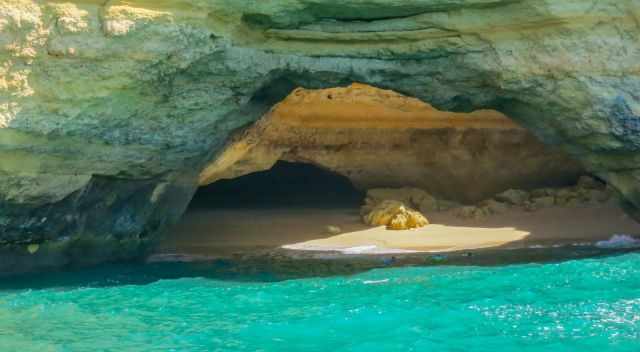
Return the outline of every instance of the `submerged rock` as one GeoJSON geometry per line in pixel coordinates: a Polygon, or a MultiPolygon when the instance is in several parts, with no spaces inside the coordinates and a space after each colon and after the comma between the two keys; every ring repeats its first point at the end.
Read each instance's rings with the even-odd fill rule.
{"type": "Polygon", "coordinates": [[[407,206],[403,203],[396,200],[384,200],[375,206],[363,217],[363,221],[367,224],[373,226],[385,226],[389,229],[396,230],[403,230],[423,227],[429,224],[428,220],[419,212],[407,206]]]}

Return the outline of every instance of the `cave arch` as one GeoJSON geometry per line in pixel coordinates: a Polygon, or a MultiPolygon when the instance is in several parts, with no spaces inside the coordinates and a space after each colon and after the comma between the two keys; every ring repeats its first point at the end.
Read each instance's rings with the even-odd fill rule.
{"type": "MultiPolygon", "coordinates": [[[[295,162],[308,162],[346,176],[361,190],[383,187],[415,187],[424,189],[435,195],[459,202],[474,203],[510,188],[530,189],[542,187],[563,186],[573,183],[585,172],[582,165],[561,150],[544,144],[537,137],[505,115],[495,110],[483,109],[463,113],[438,110],[428,103],[396,92],[358,83],[323,90],[297,88],[276,104],[258,121],[236,132],[200,174],[199,182],[201,186],[221,180],[269,169],[279,160],[295,162]]],[[[277,89],[268,95],[268,88],[262,89],[256,102],[269,103],[286,92],[293,84],[291,80],[278,80],[277,89]]]]}

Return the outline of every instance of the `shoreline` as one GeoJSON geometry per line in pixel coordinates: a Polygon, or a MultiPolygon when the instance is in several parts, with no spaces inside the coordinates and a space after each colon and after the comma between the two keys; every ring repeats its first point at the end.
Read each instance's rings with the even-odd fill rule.
{"type": "Polygon", "coordinates": [[[640,224],[636,223],[612,203],[577,207],[555,207],[534,212],[514,211],[477,220],[465,220],[457,218],[450,213],[426,214],[433,224],[419,229],[397,231],[387,230],[383,227],[369,227],[362,224],[358,212],[352,208],[327,208],[229,209],[221,210],[199,209],[192,210],[185,215],[185,220],[174,229],[161,244],[156,253],[149,257],[149,261],[203,261],[220,259],[255,258],[329,259],[390,256],[406,257],[469,252],[473,253],[503,251],[538,251],[581,248],[592,249],[599,253],[608,251],[595,246],[596,242],[609,240],[615,234],[640,235],[640,224]],[[330,225],[339,227],[343,232],[336,235],[327,234],[326,227],[330,225]]]}
{"type": "Polygon", "coordinates": [[[302,279],[312,277],[347,276],[377,269],[417,267],[456,266],[472,266],[483,267],[517,265],[538,265],[577,260],[587,260],[640,252],[640,248],[600,248],[593,246],[577,246],[571,246],[534,248],[502,249],[489,248],[472,251],[461,251],[441,253],[363,254],[343,254],[335,252],[303,251],[294,251],[282,249],[276,249],[238,253],[233,256],[215,257],[200,256],[196,257],[173,254],[157,254],[148,258],[145,265],[167,265],[178,264],[230,277],[237,277],[263,275],[271,280],[302,279]]]}

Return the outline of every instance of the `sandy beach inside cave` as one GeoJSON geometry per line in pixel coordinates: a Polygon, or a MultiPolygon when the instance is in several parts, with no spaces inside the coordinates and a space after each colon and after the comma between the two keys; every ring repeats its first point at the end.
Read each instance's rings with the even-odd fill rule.
{"type": "Polygon", "coordinates": [[[548,208],[533,212],[516,210],[478,220],[462,220],[449,213],[426,214],[432,225],[419,229],[400,231],[387,230],[383,227],[372,228],[362,224],[357,208],[290,208],[286,207],[246,209],[191,209],[185,216],[182,222],[173,228],[157,250],[161,253],[174,253],[217,257],[255,249],[284,248],[293,250],[338,251],[346,254],[424,252],[441,252],[490,248],[518,248],[559,245],[580,243],[589,244],[608,239],[615,234],[640,235],[640,224],[635,222],[615,205],[607,204],[567,208],[548,208]],[[342,232],[337,235],[330,235],[327,230],[328,225],[339,227],[342,232]]]}

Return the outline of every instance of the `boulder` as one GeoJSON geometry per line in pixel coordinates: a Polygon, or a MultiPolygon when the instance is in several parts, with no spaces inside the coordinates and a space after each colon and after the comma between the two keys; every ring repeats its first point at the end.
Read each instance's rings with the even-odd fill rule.
{"type": "Polygon", "coordinates": [[[372,210],[363,216],[363,221],[367,224],[373,226],[385,226],[389,229],[396,230],[402,230],[423,227],[429,224],[428,220],[419,212],[407,206],[403,203],[395,200],[384,200],[371,209],[372,210]]]}
{"type": "Polygon", "coordinates": [[[580,197],[576,189],[572,188],[566,188],[562,189],[556,190],[555,195],[555,204],[562,206],[574,205],[578,203],[580,197]]]}
{"type": "Polygon", "coordinates": [[[416,205],[420,211],[423,212],[441,211],[443,209],[440,207],[446,207],[445,203],[443,201],[439,200],[428,194],[426,194],[420,201],[420,203],[416,205]]]}
{"type": "Polygon", "coordinates": [[[491,215],[491,210],[487,207],[468,206],[465,206],[454,209],[454,215],[461,218],[466,219],[481,219],[491,215]]]}
{"type": "Polygon", "coordinates": [[[603,190],[606,188],[606,184],[592,177],[588,176],[581,176],[578,181],[577,184],[578,188],[584,189],[595,190],[603,190]]]}
{"type": "Polygon", "coordinates": [[[553,207],[555,204],[555,198],[552,196],[545,196],[543,197],[538,197],[531,199],[531,203],[535,204],[536,209],[553,207]]]}
{"type": "Polygon", "coordinates": [[[506,212],[512,207],[507,203],[496,201],[495,199],[491,199],[480,203],[480,207],[488,209],[490,213],[495,214],[500,214],[506,212]]]}
{"type": "Polygon", "coordinates": [[[555,196],[558,190],[559,189],[549,188],[538,188],[540,189],[535,189],[531,191],[530,192],[530,197],[534,197],[555,196]]]}
{"type": "Polygon", "coordinates": [[[494,197],[497,201],[506,203],[512,205],[520,206],[524,205],[529,198],[529,193],[522,190],[510,189],[499,194],[494,197]]]}
{"type": "Polygon", "coordinates": [[[385,200],[395,200],[401,202],[419,210],[421,212],[425,213],[427,212],[447,210],[458,206],[458,203],[444,200],[439,200],[422,189],[416,188],[377,188],[368,190],[365,202],[364,212],[368,212],[376,205],[385,200]]]}

